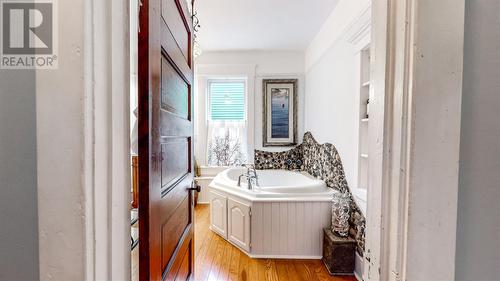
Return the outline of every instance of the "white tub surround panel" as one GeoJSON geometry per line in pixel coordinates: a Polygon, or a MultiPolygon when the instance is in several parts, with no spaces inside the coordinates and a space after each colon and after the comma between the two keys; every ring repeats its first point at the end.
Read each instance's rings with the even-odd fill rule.
{"type": "Polygon", "coordinates": [[[303,201],[331,201],[333,194],[339,191],[327,187],[324,181],[315,178],[305,172],[282,170],[257,170],[258,180],[259,184],[257,186],[253,185],[252,189],[248,189],[246,179],[243,177],[241,181],[241,187],[237,185],[239,176],[246,173],[246,169],[241,167],[234,167],[219,173],[209,185],[212,191],[214,190],[236,196],[245,200],[252,202],[274,202],[303,201]]]}
{"type": "Polygon", "coordinates": [[[230,168],[219,174],[210,185],[211,225],[211,229],[239,248],[251,257],[258,258],[320,259],[322,255],[322,229],[330,225],[331,219],[331,197],[336,191],[327,187],[323,180],[318,180],[304,173],[281,170],[258,170],[259,186],[249,190],[246,184],[237,187],[237,179],[240,174],[245,173],[245,169],[239,168],[230,168]]]}
{"type": "Polygon", "coordinates": [[[228,215],[227,224],[228,234],[227,239],[231,242],[247,252],[251,252],[251,247],[250,222],[252,213],[251,212],[251,203],[244,203],[236,198],[229,197],[227,200],[227,217],[228,215]]]}
{"type": "MultiPolygon", "coordinates": [[[[297,169],[303,171],[319,180],[324,180],[326,186],[336,191],[347,192],[351,192],[351,198],[354,196],[349,187],[344,173],[342,161],[338,152],[335,147],[331,143],[320,144],[316,141],[310,132],[305,132],[303,139],[303,143],[287,151],[279,152],[273,152],[257,150],[255,152],[254,161],[257,169],[297,169]]],[[[350,235],[357,240],[357,252],[363,256],[365,236],[364,232],[365,226],[365,218],[354,198],[351,205],[350,230],[350,235]]]]}
{"type": "Polygon", "coordinates": [[[252,250],[250,256],[258,258],[299,258],[320,259],[322,256],[322,234],[323,228],[328,227],[331,223],[331,203],[327,201],[319,202],[272,202],[268,203],[260,202],[255,202],[252,206],[252,250]]]}
{"type": "Polygon", "coordinates": [[[217,192],[211,191],[210,194],[210,207],[211,223],[211,227],[210,225],[211,230],[217,233],[223,237],[227,239],[227,196],[221,192],[217,192]]]}

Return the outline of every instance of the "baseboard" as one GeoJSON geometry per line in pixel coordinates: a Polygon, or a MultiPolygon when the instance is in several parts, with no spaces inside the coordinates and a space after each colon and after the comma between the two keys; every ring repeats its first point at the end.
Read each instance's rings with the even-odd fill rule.
{"type": "Polygon", "coordinates": [[[321,256],[314,256],[294,255],[257,255],[249,254],[247,253],[248,256],[252,258],[256,258],[275,259],[310,259],[319,260],[323,257],[321,256]]]}
{"type": "Polygon", "coordinates": [[[230,241],[216,231],[213,230],[211,226],[208,228],[214,233],[222,238],[227,242],[233,245],[238,248],[241,252],[245,254],[249,257],[251,258],[262,259],[311,259],[318,260],[322,259],[322,256],[318,256],[298,255],[256,255],[249,253],[231,241],[230,241]]]}

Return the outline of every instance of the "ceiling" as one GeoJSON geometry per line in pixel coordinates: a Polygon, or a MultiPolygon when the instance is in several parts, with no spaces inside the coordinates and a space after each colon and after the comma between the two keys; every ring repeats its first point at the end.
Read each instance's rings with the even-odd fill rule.
{"type": "Polygon", "coordinates": [[[340,0],[195,0],[201,26],[198,37],[202,51],[268,50],[303,50],[307,47],[338,2],[340,0]]]}

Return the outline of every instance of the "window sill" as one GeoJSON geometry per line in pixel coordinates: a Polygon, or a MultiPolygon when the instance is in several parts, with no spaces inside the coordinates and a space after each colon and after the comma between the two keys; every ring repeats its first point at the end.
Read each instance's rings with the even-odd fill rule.
{"type": "Polygon", "coordinates": [[[210,176],[214,177],[215,176],[219,173],[231,167],[223,166],[209,166],[203,165],[205,166],[200,166],[198,167],[200,174],[199,176],[203,177],[206,176],[210,176]]]}

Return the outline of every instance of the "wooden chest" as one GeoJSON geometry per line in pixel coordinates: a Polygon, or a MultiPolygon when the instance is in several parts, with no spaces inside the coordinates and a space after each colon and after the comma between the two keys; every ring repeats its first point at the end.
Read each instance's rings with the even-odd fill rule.
{"type": "Polygon", "coordinates": [[[341,237],[334,234],[330,228],[324,228],[323,243],[323,256],[322,260],[331,275],[351,275],[354,273],[355,263],[355,258],[356,242],[353,238],[349,237],[341,237]]]}

